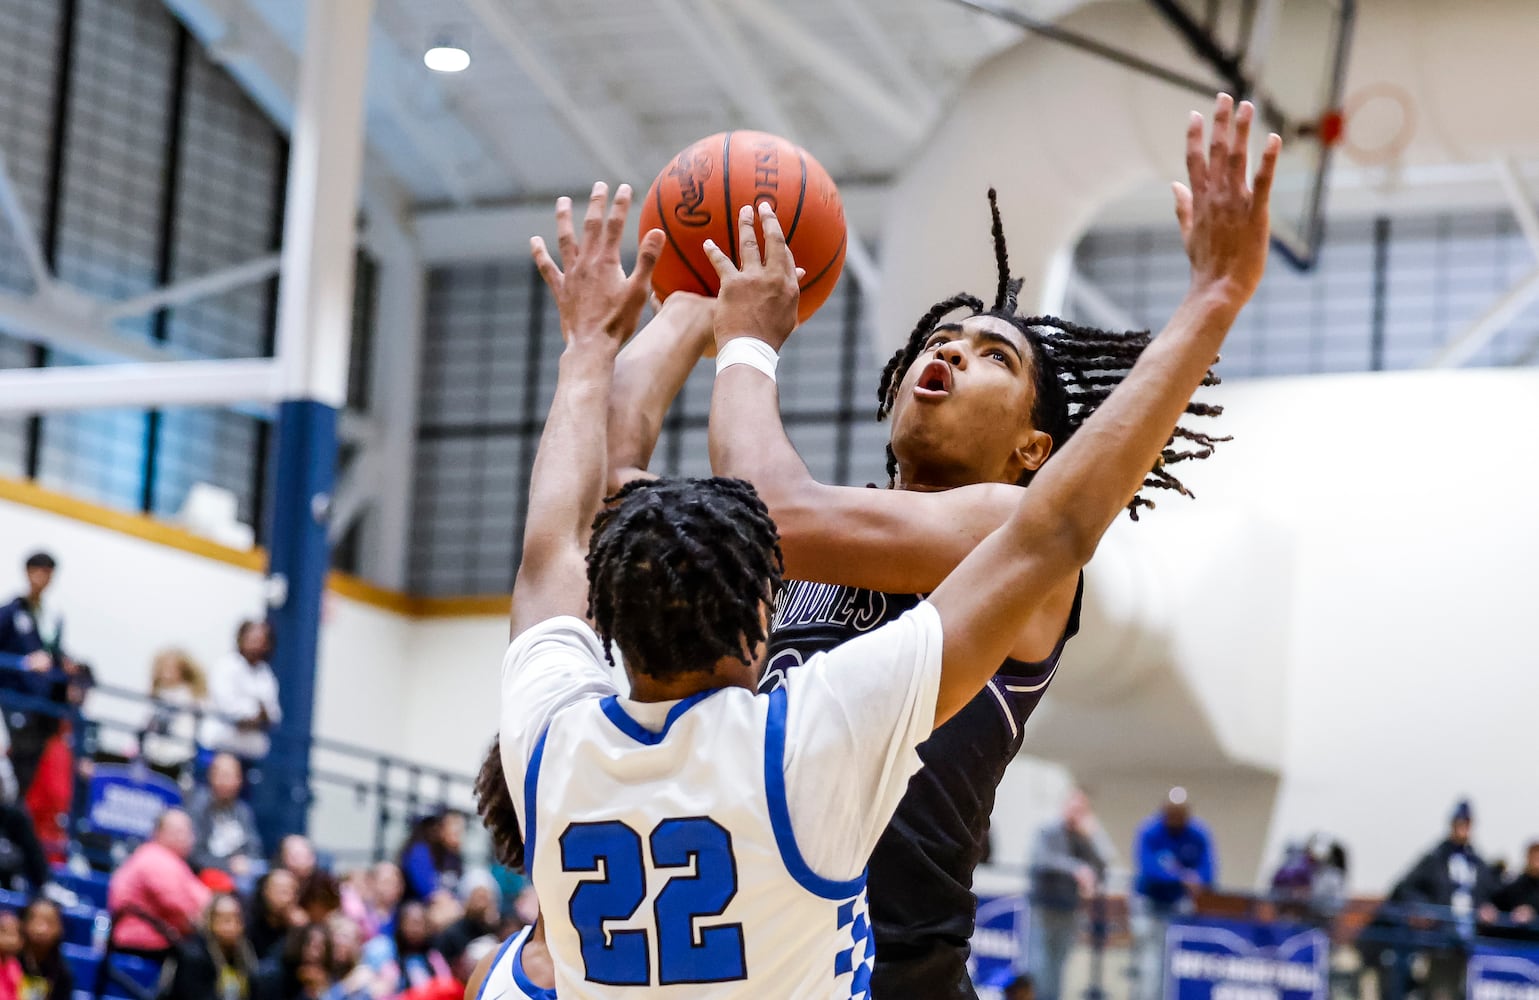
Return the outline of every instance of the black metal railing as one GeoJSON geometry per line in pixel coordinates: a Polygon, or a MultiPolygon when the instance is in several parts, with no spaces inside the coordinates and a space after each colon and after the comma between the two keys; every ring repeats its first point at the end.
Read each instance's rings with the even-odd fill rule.
{"type": "MultiPolygon", "coordinates": [[[[407,837],[413,818],[443,807],[474,814],[473,776],[416,761],[373,748],[314,734],[298,735],[274,732],[271,752],[261,764],[259,778],[263,784],[276,782],[308,807],[310,833],[320,849],[338,862],[353,864],[386,859],[407,837]],[[308,770],[308,781],[297,779],[308,770]]],[[[190,718],[193,737],[162,732],[155,735],[167,744],[186,744],[185,764],[152,768],[179,782],[186,793],[198,780],[197,757],[203,749],[196,738],[206,718],[233,720],[209,709],[159,701],[146,693],[103,683],[91,683],[84,704],[12,688],[19,675],[60,689],[77,678],[62,670],[28,671],[20,657],[0,653],[0,706],[6,714],[41,715],[67,722],[76,761],[90,764],[145,761],[142,748],[154,710],[190,718]]],[[[90,767],[77,767],[68,826],[74,848],[90,855],[80,841],[90,767]]],[[[487,852],[477,824],[470,824],[465,851],[468,858],[482,859],[487,852]]]]}

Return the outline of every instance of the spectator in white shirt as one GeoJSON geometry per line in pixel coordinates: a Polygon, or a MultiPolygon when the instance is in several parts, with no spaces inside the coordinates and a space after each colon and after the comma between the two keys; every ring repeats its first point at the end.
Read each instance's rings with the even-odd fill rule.
{"type": "Polygon", "coordinates": [[[266,622],[249,620],[241,623],[237,633],[237,650],[218,661],[210,673],[208,707],[211,715],[204,720],[200,742],[206,750],[231,753],[248,766],[261,762],[270,752],[270,732],[281,720],[277,680],[266,660],[272,649],[272,629],[266,622]]]}

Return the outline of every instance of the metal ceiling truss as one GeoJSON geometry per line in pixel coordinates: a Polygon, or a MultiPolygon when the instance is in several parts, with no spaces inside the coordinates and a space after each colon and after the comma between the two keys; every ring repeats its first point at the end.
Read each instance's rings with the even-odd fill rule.
{"type": "Polygon", "coordinates": [[[611,178],[623,178],[631,175],[630,157],[612,141],[609,133],[576,99],[536,50],[505,6],[496,0],[465,0],[466,4],[479,18],[498,43],[568,124],[574,136],[580,141],[601,171],[611,178]]]}
{"type": "Polygon", "coordinates": [[[232,362],[196,358],[191,352],[130,337],[115,326],[119,321],[141,317],[268,279],[278,272],[278,256],[268,255],[117,302],[101,299],[64,284],[49,269],[36,230],[21,203],[4,157],[0,152],[0,211],[28,267],[35,290],[26,295],[0,291],[0,327],[12,336],[99,362],[128,362],[116,365],[7,372],[7,391],[0,394],[0,412],[36,412],[47,409],[142,405],[173,402],[157,395],[158,376],[165,376],[164,391],[181,400],[216,401],[210,396],[228,395],[222,402],[264,403],[276,400],[271,358],[232,362]],[[126,377],[122,388],[109,393],[100,387],[115,372],[126,377]],[[29,379],[35,380],[36,390],[25,389],[29,379]],[[172,371],[170,366],[194,365],[172,371]]]}

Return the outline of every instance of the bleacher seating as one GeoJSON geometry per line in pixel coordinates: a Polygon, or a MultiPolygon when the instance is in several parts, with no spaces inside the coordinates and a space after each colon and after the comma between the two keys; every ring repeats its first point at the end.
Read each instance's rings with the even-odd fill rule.
{"type": "Polygon", "coordinates": [[[84,994],[88,996],[90,988],[94,987],[97,978],[101,957],[91,946],[66,943],[62,946],[63,957],[70,969],[77,988],[76,995],[84,994]]]}
{"type": "Polygon", "coordinates": [[[105,915],[105,908],[87,904],[62,908],[64,939],[66,943],[90,947],[96,944],[95,937],[96,922],[99,915],[105,915]]]}
{"type": "Polygon", "coordinates": [[[153,1000],[158,991],[162,965],[136,956],[111,953],[105,960],[105,968],[99,967],[98,979],[100,1000],[153,1000]]]}
{"type": "Polygon", "coordinates": [[[83,903],[96,907],[105,908],[107,904],[107,897],[109,876],[104,873],[92,872],[83,876],[62,869],[55,872],[55,882],[63,888],[75,893],[83,903]]]}

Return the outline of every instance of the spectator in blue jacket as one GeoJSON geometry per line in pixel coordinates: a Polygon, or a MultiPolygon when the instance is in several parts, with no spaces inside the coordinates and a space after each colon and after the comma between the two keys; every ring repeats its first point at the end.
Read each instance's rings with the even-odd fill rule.
{"type": "Polygon", "coordinates": [[[400,865],[405,881],[405,899],[429,902],[439,893],[454,895],[463,869],[461,844],[465,827],[464,815],[451,810],[444,810],[419,819],[400,855],[400,865]]]}
{"type": "Polygon", "coordinates": [[[1134,850],[1136,869],[1134,891],[1129,904],[1138,970],[1137,996],[1146,1000],[1158,1000],[1163,991],[1166,930],[1173,915],[1190,910],[1194,892],[1211,887],[1216,878],[1216,862],[1211,838],[1206,826],[1192,816],[1185,788],[1172,788],[1162,808],[1142,824],[1135,837],[1134,850]]]}
{"type": "MultiPolygon", "coordinates": [[[[59,671],[73,676],[77,667],[63,651],[63,621],[55,606],[44,599],[58,564],[48,552],[36,552],[25,561],[27,592],[0,609],[0,653],[20,658],[23,670],[15,671],[13,663],[0,664],[0,692],[14,693],[28,699],[53,701],[63,706],[67,699],[68,681],[59,671]]],[[[33,710],[37,706],[5,697],[11,736],[10,755],[18,786],[18,797],[24,797],[32,784],[49,738],[59,729],[59,716],[33,710]]]]}
{"type": "Polygon", "coordinates": [[[36,670],[46,670],[53,666],[52,658],[62,652],[62,620],[53,606],[44,604],[44,593],[50,585],[57,565],[52,556],[45,552],[36,552],[26,560],[25,567],[28,591],[0,609],[0,652],[28,659],[28,668],[36,670]]]}

